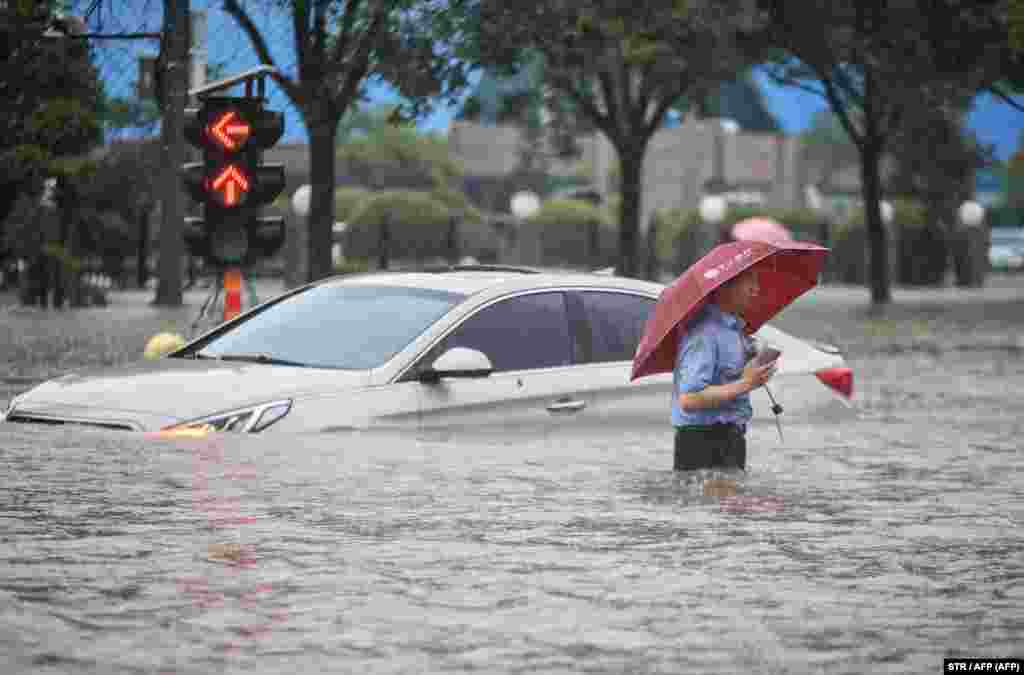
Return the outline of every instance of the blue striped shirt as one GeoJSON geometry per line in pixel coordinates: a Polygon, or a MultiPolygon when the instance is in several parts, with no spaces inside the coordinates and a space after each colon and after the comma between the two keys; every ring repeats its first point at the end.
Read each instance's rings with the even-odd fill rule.
{"type": "Polygon", "coordinates": [[[753,415],[749,394],[744,394],[717,407],[693,411],[682,410],[678,400],[680,394],[698,392],[711,385],[721,385],[739,380],[753,346],[752,341],[743,331],[744,321],[737,316],[724,312],[716,304],[709,304],[691,322],[689,328],[680,338],[674,376],[674,393],[671,403],[671,419],[674,427],[720,423],[735,423],[745,429],[753,415]]]}

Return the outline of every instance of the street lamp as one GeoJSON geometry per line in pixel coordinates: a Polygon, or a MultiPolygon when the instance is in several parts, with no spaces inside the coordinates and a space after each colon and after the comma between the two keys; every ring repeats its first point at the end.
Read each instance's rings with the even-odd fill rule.
{"type": "Polygon", "coordinates": [[[718,225],[724,220],[727,208],[725,199],[717,195],[709,195],[702,198],[699,205],[699,211],[701,219],[706,223],[714,225],[718,225]]]}
{"type": "Polygon", "coordinates": [[[880,209],[880,213],[883,225],[888,226],[893,222],[894,216],[894,207],[888,200],[884,200],[879,203],[880,209]]]}
{"type": "Polygon", "coordinates": [[[699,214],[701,219],[708,227],[702,228],[703,235],[698,254],[702,254],[722,241],[721,225],[726,215],[728,205],[725,199],[718,195],[705,195],[699,203],[699,214]]]}
{"type": "Polygon", "coordinates": [[[970,228],[974,228],[980,226],[984,220],[985,210],[981,205],[974,201],[966,201],[960,206],[958,214],[961,222],[966,226],[970,228]]]}
{"type": "Polygon", "coordinates": [[[540,199],[533,191],[520,191],[511,196],[510,207],[512,212],[517,218],[525,220],[534,215],[540,208],[540,199]]]}
{"type": "MultiPolygon", "coordinates": [[[[522,228],[523,221],[527,220],[538,212],[541,206],[540,199],[537,194],[528,190],[514,193],[510,200],[510,209],[517,220],[518,238],[520,253],[520,259],[522,263],[524,245],[525,243],[522,228]]],[[[536,241],[533,250],[535,254],[533,264],[541,264],[541,240],[539,234],[534,232],[536,241]]]]}
{"type": "Polygon", "coordinates": [[[286,253],[285,282],[287,287],[293,287],[305,282],[308,256],[308,233],[307,218],[310,212],[312,191],[311,185],[303,184],[294,191],[290,204],[296,219],[291,225],[290,236],[286,237],[286,253]]]}
{"type": "Polygon", "coordinates": [[[974,201],[969,200],[962,203],[958,210],[958,216],[963,227],[957,235],[961,245],[957,247],[959,255],[955,255],[957,285],[974,287],[981,286],[984,282],[984,276],[987,269],[989,243],[987,233],[980,229],[984,222],[985,216],[985,210],[983,206],[974,201]]]}
{"type": "Polygon", "coordinates": [[[305,184],[297,188],[293,195],[291,201],[291,205],[294,213],[301,218],[305,218],[309,214],[311,199],[311,185],[305,184]]]}

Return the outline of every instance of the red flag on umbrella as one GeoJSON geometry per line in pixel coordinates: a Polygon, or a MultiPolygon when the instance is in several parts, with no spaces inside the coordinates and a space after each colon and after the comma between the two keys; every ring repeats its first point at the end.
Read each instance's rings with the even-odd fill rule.
{"type": "Polygon", "coordinates": [[[755,302],[749,307],[743,318],[748,332],[752,333],[794,300],[816,284],[828,249],[811,243],[787,240],[774,242],[754,241],[737,241],[719,245],[698,261],[662,292],[647,322],[633,361],[631,380],[648,375],[673,371],[676,362],[679,332],[706,305],[711,292],[756,264],[759,271],[759,292],[755,302]]]}

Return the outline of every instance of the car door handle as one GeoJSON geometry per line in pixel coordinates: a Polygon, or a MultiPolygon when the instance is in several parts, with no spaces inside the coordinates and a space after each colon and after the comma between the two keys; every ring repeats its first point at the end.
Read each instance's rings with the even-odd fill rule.
{"type": "Polygon", "coordinates": [[[558,400],[547,407],[547,410],[552,413],[570,413],[577,412],[585,408],[586,404],[585,400],[576,400],[566,397],[558,400]]]}

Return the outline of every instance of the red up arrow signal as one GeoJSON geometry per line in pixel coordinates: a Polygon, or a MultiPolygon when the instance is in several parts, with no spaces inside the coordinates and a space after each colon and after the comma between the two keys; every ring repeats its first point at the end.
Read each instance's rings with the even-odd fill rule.
{"type": "Polygon", "coordinates": [[[251,135],[251,125],[240,116],[236,110],[227,110],[222,113],[206,127],[208,137],[227,151],[235,151],[242,147],[251,135]]]}
{"type": "Polygon", "coordinates": [[[210,187],[223,206],[228,207],[238,206],[250,187],[248,176],[236,165],[230,164],[223,168],[210,182],[210,187]]]}

